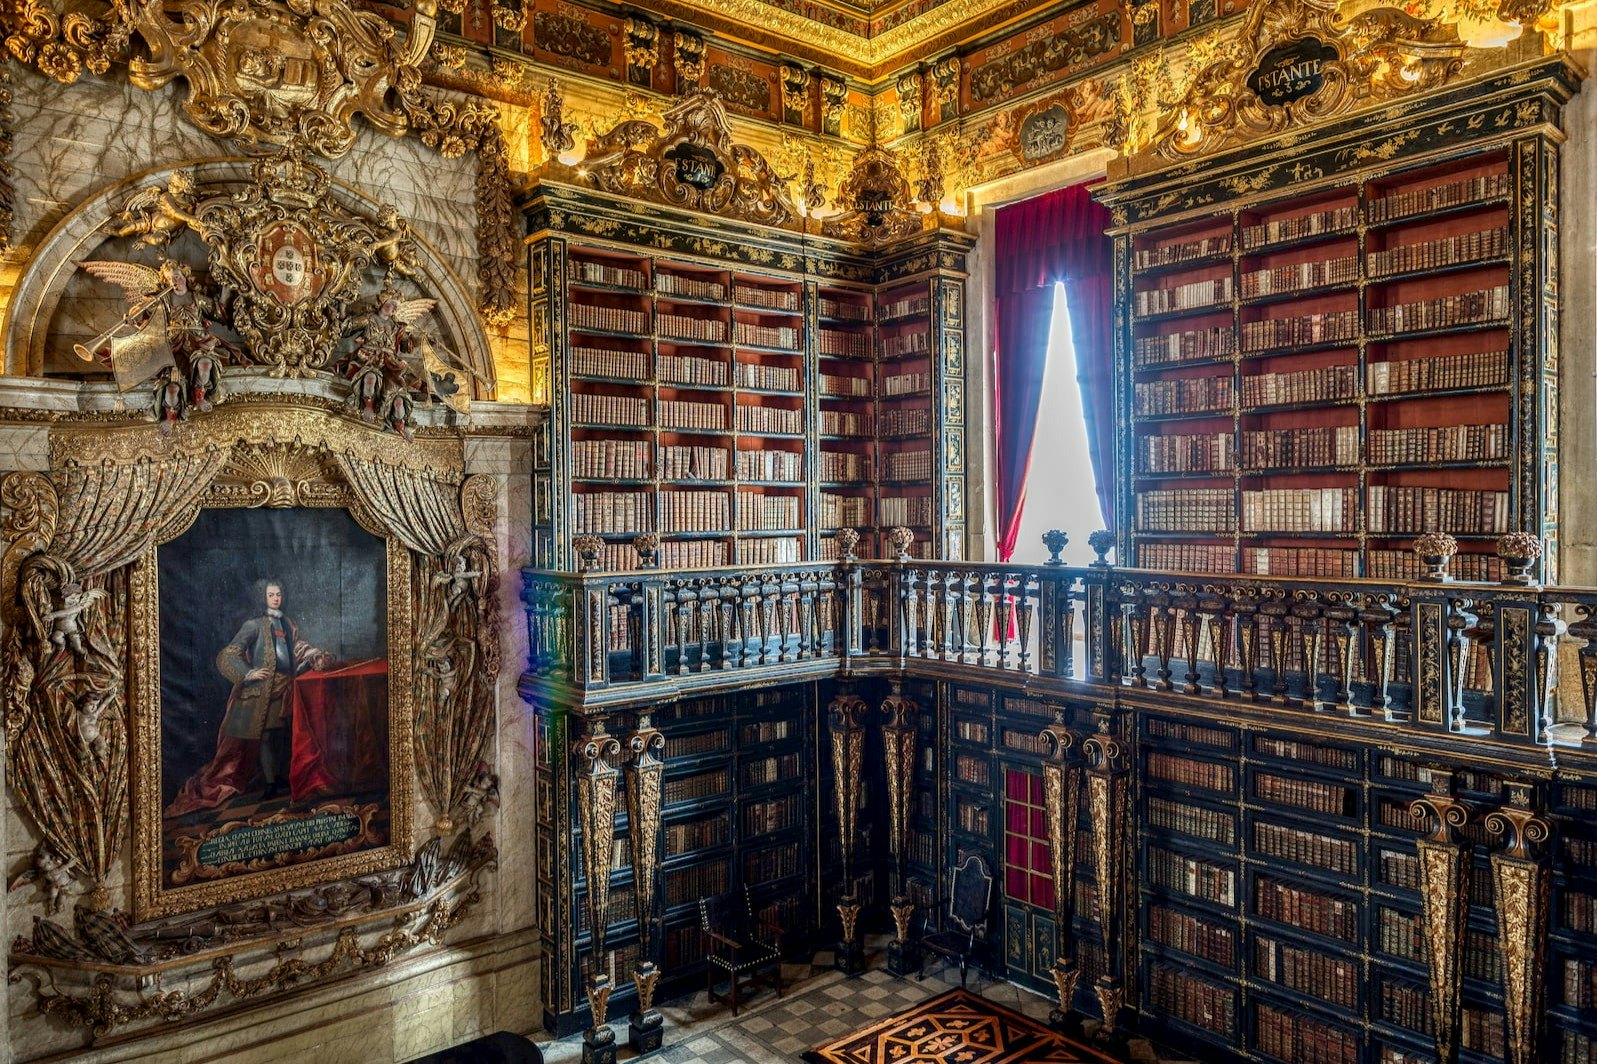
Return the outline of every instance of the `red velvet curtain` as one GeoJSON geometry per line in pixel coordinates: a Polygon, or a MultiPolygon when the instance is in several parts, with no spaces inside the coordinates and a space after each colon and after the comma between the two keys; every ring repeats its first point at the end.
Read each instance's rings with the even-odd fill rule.
{"type": "Polygon", "coordinates": [[[995,266],[994,314],[996,343],[994,361],[998,549],[1000,560],[1009,561],[1016,548],[1041,394],[1055,284],[1064,282],[1085,414],[1088,441],[1100,505],[1107,522],[1113,519],[1114,453],[1112,306],[1112,243],[1103,233],[1110,223],[1108,210],[1091,199],[1088,186],[1074,185],[997,210],[993,251],[995,266]]]}

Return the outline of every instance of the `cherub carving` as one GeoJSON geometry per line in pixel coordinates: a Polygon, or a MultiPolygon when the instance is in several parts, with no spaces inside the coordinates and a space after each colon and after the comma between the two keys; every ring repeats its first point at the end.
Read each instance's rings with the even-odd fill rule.
{"type": "Polygon", "coordinates": [[[109,598],[108,592],[100,588],[84,589],[78,582],[68,582],[61,585],[59,606],[44,615],[43,619],[50,643],[60,652],[70,646],[75,654],[81,656],[86,653],[83,640],[85,632],[83,613],[96,601],[109,598]]]}
{"type": "Polygon", "coordinates": [[[46,911],[52,915],[60,911],[64,898],[78,892],[72,871],[76,864],[71,859],[63,856],[47,841],[41,841],[35,849],[31,865],[11,879],[7,886],[8,893],[29,882],[39,881],[46,894],[46,911]]]}
{"type": "Polygon", "coordinates": [[[463,789],[460,801],[468,826],[474,828],[489,807],[497,808],[499,804],[498,777],[490,771],[486,762],[478,761],[472,779],[463,789]]]}
{"type": "Polygon", "coordinates": [[[483,571],[468,568],[468,561],[464,554],[456,553],[451,555],[447,568],[433,574],[431,584],[435,587],[444,587],[445,611],[452,614],[459,606],[464,597],[473,590],[475,579],[484,575],[483,571]]]}
{"type": "Polygon", "coordinates": [[[138,243],[153,247],[163,247],[185,229],[192,229],[203,238],[207,228],[194,214],[198,199],[196,181],[191,171],[179,168],[170,174],[165,187],[153,185],[140,190],[129,199],[119,214],[108,220],[106,226],[114,237],[138,236],[138,243]]]}
{"type": "Polygon", "coordinates": [[[188,416],[185,388],[182,376],[175,366],[167,366],[161,370],[152,393],[153,397],[151,416],[156,422],[160,433],[169,433],[178,421],[188,416]]]}
{"type": "Polygon", "coordinates": [[[73,701],[73,713],[77,734],[81,747],[79,754],[80,761],[88,763],[96,760],[103,763],[108,759],[109,745],[106,737],[101,734],[100,721],[113,699],[110,692],[90,690],[73,701]]]}
{"type": "Polygon", "coordinates": [[[422,667],[425,672],[434,677],[436,684],[435,700],[438,705],[447,705],[452,698],[458,679],[459,671],[454,662],[447,638],[441,638],[430,644],[422,667]]]}
{"type": "Polygon", "coordinates": [[[383,234],[382,238],[372,244],[370,250],[373,261],[385,271],[385,280],[396,273],[413,280],[419,280],[422,275],[422,269],[414,243],[412,229],[401,217],[396,207],[390,204],[383,204],[380,208],[376,222],[383,234]]]}

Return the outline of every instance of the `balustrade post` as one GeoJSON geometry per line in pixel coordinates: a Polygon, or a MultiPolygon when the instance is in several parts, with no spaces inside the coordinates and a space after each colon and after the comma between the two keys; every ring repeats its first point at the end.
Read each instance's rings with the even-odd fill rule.
{"type": "Polygon", "coordinates": [[[1230,696],[1227,669],[1231,653],[1232,630],[1232,619],[1227,610],[1227,602],[1223,599],[1216,597],[1203,600],[1200,604],[1207,621],[1212,667],[1211,692],[1222,699],[1230,696]]]}
{"type": "Polygon", "coordinates": [[[1454,647],[1467,623],[1457,608],[1460,601],[1438,592],[1413,595],[1411,610],[1411,670],[1414,678],[1412,701],[1414,721],[1419,727],[1434,730],[1449,730],[1455,712],[1454,647]]]}
{"type": "Polygon", "coordinates": [[[732,670],[741,666],[742,652],[741,640],[736,638],[737,606],[740,590],[734,577],[722,577],[718,584],[717,593],[717,604],[719,616],[719,632],[721,648],[721,670],[732,670]]]}
{"type": "Polygon", "coordinates": [[[1352,690],[1355,659],[1358,614],[1357,610],[1346,604],[1336,604],[1325,611],[1325,621],[1336,655],[1335,689],[1331,701],[1338,710],[1350,716],[1362,715],[1353,703],[1352,690]]]}
{"type": "Polygon", "coordinates": [[[609,597],[607,579],[582,580],[574,597],[573,684],[579,691],[607,688],[610,680],[608,626],[609,597]]]}
{"type": "Polygon", "coordinates": [[[1172,601],[1171,607],[1180,611],[1179,623],[1184,646],[1184,654],[1188,667],[1183,677],[1182,693],[1193,695],[1201,693],[1199,666],[1201,638],[1206,616],[1200,612],[1197,599],[1191,596],[1172,601]]]}
{"type": "Polygon", "coordinates": [[[1568,628],[1570,636],[1583,640],[1577,654],[1580,674],[1582,707],[1585,733],[1580,742],[1585,745],[1597,744],[1597,602],[1578,602],[1574,607],[1579,620],[1568,628]]]}
{"type": "Polygon", "coordinates": [[[1017,668],[1024,673],[1031,671],[1031,658],[1030,639],[1034,612],[1035,608],[1027,575],[1021,572],[1017,579],[1017,605],[1018,609],[1017,632],[1019,643],[1017,668]]]}
{"type": "Polygon", "coordinates": [[[1124,669],[1124,655],[1120,650],[1123,628],[1119,622],[1119,611],[1113,603],[1111,593],[1113,574],[1107,563],[1100,564],[1101,559],[1090,564],[1083,582],[1085,597],[1084,621],[1086,644],[1085,678],[1088,682],[1118,686],[1124,669]]]}
{"type": "Polygon", "coordinates": [[[1390,703],[1388,688],[1391,682],[1394,651],[1394,613],[1389,605],[1392,595],[1374,592],[1363,599],[1358,617],[1363,630],[1363,655],[1365,679],[1370,685],[1368,713],[1385,716],[1390,703]]]}
{"type": "Polygon", "coordinates": [[[1259,606],[1249,598],[1233,602],[1240,673],[1240,694],[1242,699],[1249,702],[1260,702],[1256,672],[1258,667],[1259,647],[1259,606]]]}

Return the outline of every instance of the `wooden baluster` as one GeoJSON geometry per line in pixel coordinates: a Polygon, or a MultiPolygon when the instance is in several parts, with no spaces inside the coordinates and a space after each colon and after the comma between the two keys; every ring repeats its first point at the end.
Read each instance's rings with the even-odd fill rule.
{"type": "Polygon", "coordinates": [[[1035,585],[1028,585],[1028,579],[1023,573],[1017,577],[1017,585],[1019,616],[1017,633],[1019,642],[1018,664],[1017,668],[1022,672],[1032,672],[1030,641],[1032,622],[1036,604],[1033,596],[1035,585]]]}
{"type": "Polygon", "coordinates": [[[770,664],[779,660],[780,646],[775,644],[776,612],[779,605],[779,590],[762,583],[760,589],[759,632],[761,653],[760,664],[770,664]]]}
{"type": "Polygon", "coordinates": [[[1177,619],[1175,611],[1168,597],[1162,595],[1149,603],[1154,612],[1151,621],[1154,629],[1155,651],[1159,664],[1155,686],[1157,690],[1168,691],[1173,689],[1170,661],[1173,655],[1177,619]]]}
{"type": "Polygon", "coordinates": [[[1075,678],[1076,673],[1074,663],[1074,630],[1076,601],[1072,594],[1073,579],[1060,582],[1058,592],[1058,622],[1060,626],[1061,636],[1058,646],[1063,659],[1058,664],[1060,676],[1067,679],[1075,678]]]}
{"type": "Polygon", "coordinates": [[[1009,669],[1011,613],[1011,604],[1007,591],[1007,575],[1000,573],[996,579],[997,598],[996,603],[996,629],[995,636],[998,646],[998,669],[1009,669]]]}
{"type": "Polygon", "coordinates": [[[691,641],[691,628],[694,603],[690,595],[682,585],[678,584],[675,591],[675,605],[674,616],[676,623],[676,641],[678,649],[678,659],[677,670],[678,674],[686,674],[690,671],[688,647],[691,641]]]}
{"type": "Polygon", "coordinates": [[[779,577],[776,597],[776,605],[778,620],[779,661],[790,662],[797,659],[797,634],[794,630],[796,619],[796,594],[785,589],[779,577]]]}
{"type": "Polygon", "coordinates": [[[699,672],[708,672],[711,667],[711,645],[714,639],[714,632],[717,610],[717,603],[715,593],[709,585],[701,583],[698,588],[699,602],[698,618],[699,636],[699,672]]]}
{"type": "Polygon", "coordinates": [[[971,588],[972,581],[976,575],[972,573],[964,573],[960,575],[958,593],[957,642],[956,661],[967,662],[970,656],[972,643],[971,633],[973,610],[973,602],[971,588]]]}
{"type": "Polygon", "coordinates": [[[761,647],[758,641],[760,632],[759,625],[759,577],[754,577],[752,583],[746,582],[741,585],[738,604],[740,617],[739,628],[739,637],[741,644],[741,663],[745,666],[754,665],[760,662],[761,647]],[[751,639],[757,641],[752,649],[749,644],[751,639]]]}
{"type": "Polygon", "coordinates": [[[1583,745],[1597,744],[1597,604],[1581,602],[1575,605],[1575,611],[1579,619],[1568,628],[1570,636],[1583,640],[1578,652],[1582,704],[1586,733],[1581,740],[1583,745]]]}
{"type": "Polygon", "coordinates": [[[1184,599],[1179,602],[1181,632],[1185,646],[1187,665],[1182,691],[1186,694],[1200,694],[1200,674],[1198,670],[1202,632],[1206,618],[1200,611],[1198,601],[1191,599],[1184,599]]]}
{"type": "Polygon", "coordinates": [[[1321,619],[1318,610],[1309,605],[1301,605],[1293,608],[1293,614],[1297,624],[1299,655],[1306,678],[1306,689],[1303,699],[1298,703],[1313,708],[1318,707],[1318,688],[1321,665],[1320,657],[1322,645],[1321,619]]]}
{"type": "Polygon", "coordinates": [[[735,631],[738,611],[738,601],[741,596],[741,589],[733,578],[723,578],[720,584],[718,598],[720,614],[720,631],[722,650],[721,669],[732,670],[741,666],[742,644],[735,631]]]}
{"type": "Polygon", "coordinates": [[[816,590],[815,584],[801,578],[798,596],[798,617],[800,637],[797,652],[799,660],[807,660],[815,656],[815,622],[814,617],[816,590]]]}
{"type": "Polygon", "coordinates": [[[942,660],[955,660],[957,617],[959,598],[959,583],[963,578],[962,574],[952,572],[944,573],[942,584],[942,602],[939,609],[939,616],[942,630],[941,653],[942,660]]]}
{"type": "Polygon", "coordinates": [[[1223,699],[1229,696],[1227,669],[1231,652],[1231,619],[1225,612],[1225,603],[1219,599],[1204,603],[1210,609],[1207,616],[1212,666],[1211,692],[1223,699]]]}
{"type": "Polygon", "coordinates": [[[989,592],[988,578],[986,572],[979,572],[973,575],[977,585],[975,608],[976,642],[976,654],[977,664],[985,667],[988,663],[988,643],[992,630],[992,620],[993,610],[989,592]]]}
{"type": "Polygon", "coordinates": [[[1124,638],[1129,668],[1127,675],[1131,686],[1139,688],[1149,687],[1146,676],[1146,660],[1150,635],[1150,620],[1146,602],[1128,601],[1121,605],[1124,621],[1124,638]]]}
{"type": "Polygon", "coordinates": [[[1357,614],[1355,610],[1344,606],[1326,611],[1325,622],[1337,656],[1336,686],[1333,696],[1333,702],[1337,709],[1351,716],[1356,714],[1352,699],[1357,614]]]}
{"type": "Polygon", "coordinates": [[[1256,674],[1259,646],[1259,618],[1257,606],[1245,600],[1233,604],[1238,645],[1239,667],[1241,675],[1241,695],[1244,700],[1252,702],[1260,701],[1256,674]]]}
{"type": "Polygon", "coordinates": [[[1293,619],[1284,604],[1272,604],[1268,614],[1270,625],[1270,652],[1273,675],[1271,692],[1273,701],[1281,706],[1290,704],[1289,690],[1287,680],[1287,669],[1292,639],[1291,627],[1293,619]]]}
{"type": "Polygon", "coordinates": [[[1394,646],[1393,614],[1388,606],[1389,596],[1382,594],[1373,594],[1365,598],[1360,616],[1365,631],[1364,644],[1364,661],[1365,679],[1371,686],[1368,709],[1371,714],[1386,715],[1390,702],[1387,688],[1391,684],[1394,646]]]}
{"type": "Polygon", "coordinates": [[[919,637],[917,648],[921,657],[932,658],[936,656],[936,642],[938,637],[937,612],[937,599],[940,593],[939,574],[931,570],[923,572],[924,582],[918,604],[920,613],[918,619],[919,637]]]}
{"type": "Polygon", "coordinates": [[[1538,606],[1538,616],[1533,628],[1534,649],[1533,668],[1535,683],[1531,720],[1532,738],[1536,743],[1546,743],[1549,738],[1549,729],[1557,723],[1553,709],[1553,694],[1559,683],[1559,666],[1557,648],[1566,629],[1565,623],[1555,614],[1553,604],[1543,603],[1538,606]]]}

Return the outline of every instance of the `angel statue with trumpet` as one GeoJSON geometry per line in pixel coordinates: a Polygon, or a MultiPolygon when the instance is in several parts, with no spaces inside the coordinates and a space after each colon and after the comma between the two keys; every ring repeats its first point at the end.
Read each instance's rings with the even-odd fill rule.
{"type": "Polygon", "coordinates": [[[350,320],[348,332],[355,337],[351,351],[342,364],[342,372],[352,385],[349,406],[367,421],[380,420],[409,439],[412,434],[410,424],[413,402],[437,400],[462,413],[470,411],[470,387],[465,378],[479,376],[435,337],[418,326],[437,304],[433,298],[406,298],[393,286],[385,286],[377,295],[375,308],[350,320]]]}
{"type": "Polygon", "coordinates": [[[197,288],[186,265],[164,257],[157,268],[132,262],[100,260],[78,262],[80,267],[95,277],[121,287],[129,306],[119,322],[88,343],[74,345],[74,353],[87,362],[108,350],[110,364],[120,390],[127,391],[174,367],[185,375],[184,404],[208,412],[220,395],[222,364],[239,354],[235,347],[212,330],[223,318],[223,301],[197,288]]]}

